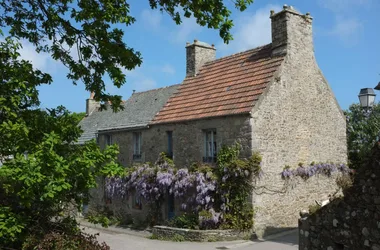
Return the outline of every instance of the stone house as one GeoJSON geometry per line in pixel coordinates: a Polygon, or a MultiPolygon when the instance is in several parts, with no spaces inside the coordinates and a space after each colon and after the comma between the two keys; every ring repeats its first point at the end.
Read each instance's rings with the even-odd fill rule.
{"type": "Polygon", "coordinates": [[[194,162],[215,162],[217,151],[224,145],[230,145],[239,142],[242,147],[241,157],[249,157],[253,151],[259,151],[263,158],[262,167],[265,176],[258,180],[252,198],[253,205],[257,208],[255,223],[255,229],[259,236],[280,229],[297,226],[298,212],[316,200],[325,200],[335,189],[335,180],[323,176],[307,181],[300,181],[294,188],[283,191],[284,182],[280,175],[285,165],[295,166],[299,163],[322,162],[347,162],[346,145],[345,118],[327,82],[317,64],[314,54],[312,30],[312,18],[309,13],[305,15],[299,13],[291,7],[286,6],[278,13],[271,11],[270,16],[272,23],[272,43],[222,58],[216,59],[216,48],[207,44],[196,40],[191,44],[186,44],[186,76],[181,84],[134,94],[124,103],[125,110],[115,114],[110,111],[97,112],[96,108],[98,104],[91,98],[87,101],[87,116],[80,124],[85,132],[81,139],[81,143],[96,136],[100,145],[118,143],[120,147],[120,162],[126,166],[138,162],[154,162],[160,152],[166,152],[172,157],[177,166],[187,166],[194,162]]]}

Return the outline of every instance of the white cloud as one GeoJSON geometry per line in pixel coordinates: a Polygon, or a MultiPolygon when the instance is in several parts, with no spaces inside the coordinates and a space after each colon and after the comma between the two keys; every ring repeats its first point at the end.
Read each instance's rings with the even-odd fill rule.
{"type": "Polygon", "coordinates": [[[281,7],[277,5],[268,5],[252,13],[244,13],[234,21],[235,26],[232,31],[233,39],[228,45],[222,43],[217,46],[218,50],[222,51],[223,54],[227,54],[242,51],[253,48],[258,46],[267,44],[271,42],[271,29],[270,10],[274,10],[277,12],[281,10],[281,7]]]}
{"type": "Polygon", "coordinates": [[[338,16],[336,19],[335,25],[334,26],[330,32],[331,35],[333,35],[337,36],[344,41],[349,41],[353,42],[352,38],[353,39],[355,39],[357,34],[362,28],[362,24],[358,19],[354,18],[346,18],[338,16]]]}
{"type": "Polygon", "coordinates": [[[126,73],[126,77],[127,81],[126,85],[129,89],[139,91],[143,91],[158,87],[157,86],[157,82],[153,79],[151,77],[147,76],[147,71],[146,69],[142,67],[138,67],[131,71],[127,71],[126,73]]]}
{"type": "Polygon", "coordinates": [[[21,59],[27,60],[28,61],[32,64],[35,69],[38,69],[45,72],[51,72],[55,71],[58,66],[57,62],[51,58],[52,57],[48,54],[43,52],[39,53],[35,52],[35,47],[27,41],[23,40],[19,42],[23,45],[19,52],[20,54],[21,59]]]}
{"type": "Polygon", "coordinates": [[[369,7],[371,4],[373,0],[319,0],[318,2],[320,6],[329,10],[336,13],[340,13],[355,10],[356,8],[363,7],[369,7]]]}
{"type": "Polygon", "coordinates": [[[359,36],[361,31],[363,27],[363,23],[357,16],[357,10],[364,8],[370,8],[373,0],[328,0],[330,1],[323,0],[319,0],[320,6],[331,11],[335,17],[335,21],[331,28],[326,31],[327,34],[333,36],[338,37],[344,44],[349,45],[353,45],[358,42],[359,36]]]}
{"type": "Polygon", "coordinates": [[[167,65],[164,65],[161,69],[162,72],[168,74],[172,75],[175,74],[175,70],[174,67],[169,64],[165,64],[167,65]]]}
{"type": "Polygon", "coordinates": [[[141,16],[143,23],[146,27],[151,28],[157,29],[160,27],[162,19],[162,14],[157,10],[150,10],[146,9],[142,11],[141,16]]]}
{"type": "Polygon", "coordinates": [[[202,27],[198,24],[196,22],[195,18],[191,17],[192,18],[182,18],[182,22],[180,25],[176,26],[175,30],[171,32],[171,38],[172,36],[174,42],[181,43],[185,44],[185,42],[192,40],[196,38],[195,35],[199,33],[201,31],[202,27]],[[194,37],[189,37],[192,36],[194,37]]]}

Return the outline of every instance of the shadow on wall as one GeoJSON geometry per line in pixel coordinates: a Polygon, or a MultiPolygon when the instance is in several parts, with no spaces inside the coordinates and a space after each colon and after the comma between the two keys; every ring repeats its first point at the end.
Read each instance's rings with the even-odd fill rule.
{"type": "Polygon", "coordinates": [[[344,197],[336,198],[328,204],[311,214],[304,214],[299,221],[299,249],[303,250],[318,249],[326,249],[330,250],[341,249],[365,249],[380,250],[380,142],[377,142],[372,151],[372,155],[369,161],[358,169],[354,177],[353,185],[344,191],[344,197]]]}
{"type": "Polygon", "coordinates": [[[264,235],[268,235],[269,236],[264,236],[264,240],[267,241],[285,244],[290,245],[298,245],[299,237],[298,238],[297,228],[295,227],[283,227],[279,228],[275,227],[267,227],[264,233],[264,235]]]}

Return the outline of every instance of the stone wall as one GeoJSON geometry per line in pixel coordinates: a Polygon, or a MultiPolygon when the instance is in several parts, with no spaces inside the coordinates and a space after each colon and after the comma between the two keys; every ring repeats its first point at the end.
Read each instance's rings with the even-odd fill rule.
{"type": "Polygon", "coordinates": [[[311,215],[303,214],[303,218],[299,219],[299,250],[327,249],[329,250],[340,249],[363,249],[380,250],[380,143],[376,143],[371,160],[357,171],[352,187],[345,190],[343,198],[337,198],[311,215]]]}
{"type": "MultiPolygon", "coordinates": [[[[323,76],[315,60],[311,26],[311,18],[285,9],[274,17],[271,22],[282,22],[281,25],[271,24],[275,29],[284,28],[285,32],[275,31],[285,36],[285,48],[286,58],[266,91],[252,110],[252,129],[253,133],[252,148],[260,152],[263,157],[262,168],[265,176],[255,185],[266,191],[260,195],[254,195],[253,200],[254,206],[258,208],[255,223],[256,230],[259,236],[266,234],[268,230],[272,229],[297,226],[298,213],[302,208],[306,208],[317,200],[325,200],[331,192],[335,191],[335,178],[317,178],[313,177],[308,181],[296,186],[289,192],[282,192],[284,183],[280,175],[285,165],[296,166],[300,163],[309,164],[313,162],[326,162],[343,163],[347,162],[346,149],[346,127],[345,118],[327,82],[323,76]]],[[[281,37],[276,37],[281,41],[281,37]]]]}
{"type": "Polygon", "coordinates": [[[204,242],[219,241],[228,241],[246,239],[252,239],[256,236],[250,232],[245,232],[233,230],[198,230],[175,228],[163,226],[155,226],[152,231],[153,237],[162,240],[173,240],[196,241],[204,242]]]}
{"type": "MultiPolygon", "coordinates": [[[[216,129],[216,134],[217,148],[220,149],[222,145],[231,145],[237,141],[243,146],[242,156],[250,156],[251,152],[251,122],[248,115],[242,116],[237,115],[235,116],[223,117],[191,121],[173,124],[153,125],[149,129],[139,130],[142,134],[142,158],[139,162],[155,162],[161,152],[167,152],[168,144],[167,131],[172,131],[173,139],[173,158],[177,167],[187,167],[195,162],[202,162],[205,148],[204,135],[204,130],[209,129],[216,129]]],[[[125,166],[129,166],[134,163],[132,159],[133,153],[133,133],[138,131],[121,131],[112,133],[112,137],[113,143],[117,143],[120,149],[119,162],[125,166]]],[[[105,137],[100,135],[99,143],[104,146],[105,144],[105,137]]]]}
{"type": "MultiPolygon", "coordinates": [[[[155,162],[161,152],[167,152],[168,144],[167,131],[173,131],[173,159],[177,167],[187,167],[196,162],[202,162],[204,154],[204,149],[205,145],[204,138],[204,130],[209,129],[216,129],[216,136],[217,148],[220,149],[224,145],[231,145],[238,141],[242,147],[241,155],[248,158],[251,154],[251,122],[248,115],[242,116],[238,116],[221,117],[217,118],[200,120],[174,124],[154,125],[147,129],[135,131],[121,131],[112,133],[112,142],[119,145],[120,153],[118,157],[119,162],[126,167],[130,166],[135,163],[150,162],[155,162]],[[138,161],[133,162],[133,132],[141,132],[142,136],[142,159],[138,161]]],[[[143,203],[143,209],[139,210],[132,207],[133,201],[133,196],[131,195],[124,200],[114,200],[107,206],[115,213],[119,213],[130,214],[142,218],[147,212],[146,206],[143,203]]],[[[107,204],[104,195],[104,184],[100,183],[98,187],[92,191],[91,207],[107,204]]],[[[164,219],[168,217],[168,208],[166,203],[162,209],[164,219]]],[[[99,144],[104,148],[106,141],[105,136],[99,136],[99,144]]],[[[175,213],[178,214],[180,205],[176,202],[175,207],[175,213]]]]}

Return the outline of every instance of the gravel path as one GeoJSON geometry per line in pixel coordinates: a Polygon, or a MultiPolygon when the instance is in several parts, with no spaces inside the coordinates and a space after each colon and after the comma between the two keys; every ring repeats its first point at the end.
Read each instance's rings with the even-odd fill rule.
{"type": "Polygon", "coordinates": [[[105,242],[110,246],[112,250],[153,250],[175,250],[179,249],[190,250],[205,250],[226,249],[249,250],[294,250],[298,249],[298,233],[295,231],[280,234],[265,241],[244,241],[222,242],[199,243],[197,242],[176,242],[152,240],[142,236],[126,234],[118,232],[111,232],[107,230],[103,230],[102,228],[90,228],[86,227],[85,231],[92,234],[99,233],[98,238],[100,242],[105,242]]]}

